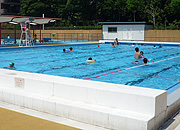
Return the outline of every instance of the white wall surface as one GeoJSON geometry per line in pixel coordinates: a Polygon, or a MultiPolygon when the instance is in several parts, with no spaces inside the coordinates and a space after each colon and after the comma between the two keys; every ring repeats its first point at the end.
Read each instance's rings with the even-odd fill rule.
{"type": "Polygon", "coordinates": [[[118,40],[135,40],[144,41],[144,33],[145,25],[143,24],[141,25],[103,25],[103,39],[107,40],[110,39],[111,39],[111,40],[116,38],[117,36],[118,40]],[[117,27],[117,33],[108,33],[108,27],[117,27]]]}

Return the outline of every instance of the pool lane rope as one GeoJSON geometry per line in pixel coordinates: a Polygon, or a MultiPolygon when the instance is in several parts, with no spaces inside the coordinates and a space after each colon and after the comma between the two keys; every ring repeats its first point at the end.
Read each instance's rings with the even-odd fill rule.
{"type": "Polygon", "coordinates": [[[169,60],[180,57],[180,56],[174,56],[176,57],[172,57],[167,59],[160,60],[153,63],[144,64],[136,66],[135,66],[128,68],[122,69],[115,71],[114,71],[100,75],[87,78],[82,79],[85,80],[86,80],[100,77],[111,74],[119,72],[125,70],[127,70],[139,67],[146,65],[148,65],[158,63],[164,61],[169,60]]]}

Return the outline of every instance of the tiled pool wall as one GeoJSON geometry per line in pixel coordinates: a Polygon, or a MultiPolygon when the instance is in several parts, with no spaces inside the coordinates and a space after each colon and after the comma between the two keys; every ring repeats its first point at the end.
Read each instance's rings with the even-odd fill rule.
{"type": "MultiPolygon", "coordinates": [[[[33,43],[34,48],[36,46],[43,46],[47,45],[51,46],[54,45],[52,46],[57,45],[68,45],[66,44],[75,45],[86,45],[97,44],[100,42],[98,41],[77,41],[73,40],[75,41],[56,41],[42,42],[41,43],[39,42],[33,43]]],[[[16,44],[12,43],[8,43],[4,44],[1,40],[1,44],[0,47],[19,47],[19,39],[16,44]]],[[[26,44],[24,41],[22,45],[21,43],[20,46],[26,46],[26,44]]],[[[29,44],[28,46],[30,46],[29,44]]]]}
{"type": "Polygon", "coordinates": [[[12,70],[0,69],[0,99],[1,101],[47,113],[78,121],[102,127],[111,129],[124,130],[128,130],[133,128],[135,130],[154,130],[160,127],[175,111],[175,109],[180,107],[180,104],[176,102],[167,108],[167,92],[163,90],[152,89],[116,84],[93,81],[54,76],[17,71],[12,70]]]}
{"type": "MultiPolygon", "coordinates": [[[[135,45],[142,45],[140,44],[147,45],[152,45],[153,46],[154,45],[159,46],[157,45],[168,46],[180,46],[180,43],[176,42],[152,42],[138,41],[119,41],[120,44],[129,45],[133,45],[131,44],[135,43],[135,45]]],[[[106,44],[114,43],[114,41],[110,40],[99,40],[99,43],[106,44]]]]}

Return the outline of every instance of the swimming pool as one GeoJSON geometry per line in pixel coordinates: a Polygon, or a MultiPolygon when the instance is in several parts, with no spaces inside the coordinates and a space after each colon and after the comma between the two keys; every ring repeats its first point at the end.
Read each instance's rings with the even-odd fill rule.
{"type": "Polygon", "coordinates": [[[180,81],[180,67],[178,62],[180,59],[180,47],[170,46],[164,46],[161,48],[154,48],[151,46],[144,46],[136,45],[141,49],[139,50],[144,52],[144,56],[155,61],[155,63],[147,65],[137,64],[131,64],[134,60],[134,50],[135,48],[130,45],[120,45],[113,48],[108,44],[101,44],[99,48],[97,45],[81,45],[73,46],[74,52],[63,53],[63,48],[67,49],[71,46],[35,47],[25,47],[21,48],[1,49],[0,53],[1,67],[6,66],[11,62],[15,63],[16,70],[21,71],[52,75],[83,79],[88,80],[93,80],[97,81],[128,85],[158,89],[167,90],[174,84],[180,81]],[[98,61],[95,63],[87,64],[86,61],[90,56],[98,61]]]}

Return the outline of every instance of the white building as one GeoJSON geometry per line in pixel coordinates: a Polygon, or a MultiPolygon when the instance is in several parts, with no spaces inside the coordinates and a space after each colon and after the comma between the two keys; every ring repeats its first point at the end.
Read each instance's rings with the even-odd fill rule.
{"type": "Polygon", "coordinates": [[[145,30],[152,29],[153,26],[150,24],[145,23],[147,22],[102,22],[98,23],[103,25],[102,29],[103,33],[103,38],[101,39],[106,40],[115,40],[113,39],[118,38],[118,40],[122,40],[135,41],[144,41],[145,34],[145,30]]]}

